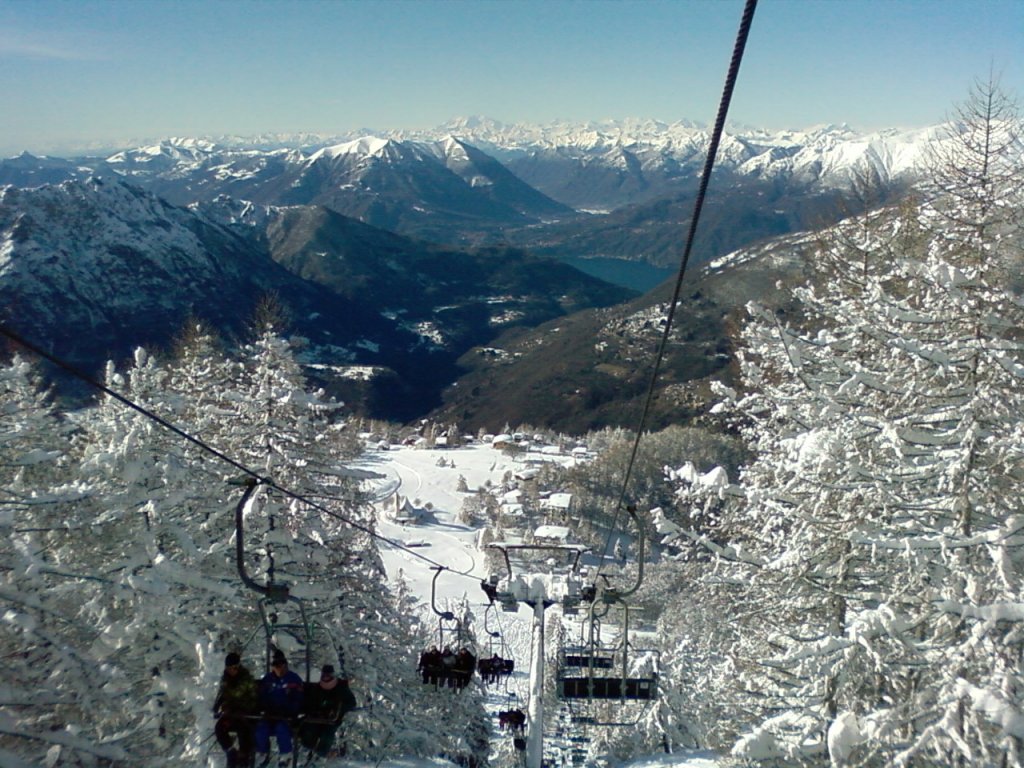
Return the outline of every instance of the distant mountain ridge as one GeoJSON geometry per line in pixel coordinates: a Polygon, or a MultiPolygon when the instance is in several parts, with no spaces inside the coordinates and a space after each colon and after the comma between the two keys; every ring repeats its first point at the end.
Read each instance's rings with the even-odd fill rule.
{"type": "MultiPolygon", "coordinates": [[[[696,122],[631,119],[582,123],[556,122],[543,125],[509,124],[482,117],[456,119],[430,130],[353,131],[334,135],[301,134],[251,137],[177,138],[119,152],[101,159],[80,160],[80,164],[132,177],[182,178],[199,175],[203,182],[191,187],[197,200],[217,181],[228,182],[256,179],[274,167],[294,169],[339,155],[399,159],[415,152],[427,153],[450,166],[448,148],[458,145],[463,156],[458,163],[481,163],[481,153],[501,162],[524,181],[566,205],[582,207],[572,200],[562,199],[545,189],[559,185],[534,179],[541,160],[617,170],[625,175],[642,173],[647,181],[645,190],[624,190],[618,198],[605,191],[603,200],[590,200],[606,209],[660,195],[665,178],[688,177],[699,171],[708,145],[708,128],[696,122]]],[[[884,183],[912,176],[924,146],[936,138],[938,126],[910,130],[890,129],[863,134],[845,125],[826,125],[803,130],[772,131],[738,126],[728,127],[719,150],[718,166],[736,176],[763,179],[787,179],[831,189],[848,185],[852,175],[868,170],[884,183]]],[[[0,184],[11,183],[12,160],[0,161],[0,184]]],[[[572,186],[562,182],[563,194],[572,186]]],[[[216,192],[233,194],[229,188],[216,192]]]]}
{"type": "MultiPolygon", "coordinates": [[[[709,142],[709,129],[698,123],[632,119],[579,124],[560,122],[540,126],[506,125],[483,118],[453,121],[441,127],[492,153],[521,178],[547,194],[574,207],[605,210],[689,190],[685,184],[701,172],[709,142]]],[[[862,134],[845,125],[826,125],[799,131],[772,131],[743,127],[726,128],[716,160],[717,170],[737,179],[784,181],[825,191],[848,188],[854,177],[867,173],[884,186],[914,178],[924,147],[937,136],[937,127],[909,130],[892,129],[862,134]]],[[[415,137],[427,134],[408,133],[415,137]]]]}

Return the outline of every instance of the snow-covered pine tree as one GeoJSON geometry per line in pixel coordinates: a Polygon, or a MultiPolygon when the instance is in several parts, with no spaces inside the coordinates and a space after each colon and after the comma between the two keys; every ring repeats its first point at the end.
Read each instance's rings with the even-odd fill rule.
{"type": "MultiPolygon", "coordinates": [[[[756,458],[742,474],[743,502],[726,506],[714,536],[728,539],[729,548],[719,548],[718,573],[736,580],[735,609],[759,600],[775,606],[769,618],[747,626],[731,653],[755,662],[737,688],[754,690],[762,697],[760,723],[736,747],[743,758],[818,764],[826,751],[834,764],[889,764],[918,760],[998,765],[1020,761],[1020,618],[1013,608],[1020,601],[1019,482],[1022,470],[1021,417],[1024,413],[1021,302],[996,278],[998,265],[1019,261],[1020,232],[1011,217],[985,218],[1020,206],[1020,186],[989,179],[993,156],[973,154],[961,178],[978,189],[951,196],[948,182],[938,183],[941,193],[899,216],[874,215],[838,228],[843,236],[828,241],[817,257],[830,265],[829,277],[799,289],[800,325],[787,327],[773,312],[753,307],[742,364],[747,393],[735,403],[756,458]],[[958,236],[954,222],[969,222],[958,236]]],[[[994,113],[984,108],[973,110],[976,125],[951,137],[995,134],[994,113]]]]}
{"type": "Polygon", "coordinates": [[[103,731],[94,727],[88,711],[114,708],[116,695],[104,686],[108,676],[90,647],[98,635],[96,625],[81,611],[83,590],[99,590],[105,579],[95,571],[54,555],[78,539],[80,531],[69,511],[88,496],[88,489],[78,483],[70,456],[69,431],[40,386],[30,363],[18,355],[0,369],[0,577],[0,647],[4,648],[5,679],[0,720],[0,762],[16,768],[124,757],[122,745],[105,740],[103,731]]]}

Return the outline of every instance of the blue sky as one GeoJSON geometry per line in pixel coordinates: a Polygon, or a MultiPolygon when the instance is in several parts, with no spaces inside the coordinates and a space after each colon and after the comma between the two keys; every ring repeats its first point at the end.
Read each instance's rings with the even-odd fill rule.
{"type": "MultiPolygon", "coordinates": [[[[336,0],[332,1],[238,0],[0,0],[0,153],[59,151],[90,142],[117,143],[168,136],[307,131],[331,133],[360,128],[429,128],[456,116],[485,115],[506,122],[644,117],[712,122],[744,0],[336,0]]],[[[975,80],[999,72],[1004,89],[1024,100],[1024,0],[760,0],[730,115],[735,121],[766,128],[800,128],[843,121],[860,130],[939,123],[975,80]]]]}

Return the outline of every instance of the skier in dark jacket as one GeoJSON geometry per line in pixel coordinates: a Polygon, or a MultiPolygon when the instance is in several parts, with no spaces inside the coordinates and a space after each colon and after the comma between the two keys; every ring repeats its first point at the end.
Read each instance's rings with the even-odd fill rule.
{"type": "Polygon", "coordinates": [[[463,648],[456,654],[455,663],[452,672],[455,687],[460,690],[468,684],[476,667],[476,657],[470,652],[468,648],[463,648]]]}
{"type": "Polygon", "coordinates": [[[305,717],[300,733],[300,739],[303,746],[311,750],[320,758],[326,757],[334,743],[335,733],[346,713],[355,708],[356,700],[349,687],[348,680],[336,677],[334,667],[324,664],[318,684],[307,683],[303,710],[305,717]]]}
{"type": "Polygon", "coordinates": [[[288,663],[283,653],[278,649],[273,656],[270,672],[263,677],[259,685],[259,706],[263,714],[263,718],[256,727],[255,736],[256,751],[262,758],[261,766],[269,763],[270,735],[276,736],[282,766],[290,764],[289,756],[292,751],[292,738],[290,722],[301,712],[304,695],[304,686],[301,677],[288,669],[288,663]]]}
{"type": "Polygon", "coordinates": [[[249,670],[242,665],[239,654],[233,652],[226,655],[225,667],[213,707],[216,716],[215,737],[226,754],[228,768],[243,768],[249,765],[253,757],[254,737],[251,716],[257,713],[258,697],[257,684],[249,670]],[[237,735],[237,748],[234,742],[233,734],[237,735]]]}
{"type": "Polygon", "coordinates": [[[424,685],[428,683],[437,685],[442,673],[442,655],[440,650],[436,646],[432,646],[430,650],[423,652],[420,657],[418,669],[422,673],[422,678],[424,685]]]}
{"type": "Polygon", "coordinates": [[[447,687],[451,688],[455,687],[455,675],[456,655],[450,647],[445,647],[441,654],[440,679],[447,687]]]}

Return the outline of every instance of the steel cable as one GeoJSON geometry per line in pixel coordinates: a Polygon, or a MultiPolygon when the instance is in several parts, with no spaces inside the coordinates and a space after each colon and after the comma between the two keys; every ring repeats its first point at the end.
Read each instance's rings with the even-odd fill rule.
{"type": "Polygon", "coordinates": [[[608,552],[625,500],[639,448],[654,397],[657,380],[667,347],[687,265],[692,251],[698,224],[725,123],[756,5],[758,0],[746,0],[735,42],[695,202],[684,250],[669,307],[665,326],[657,352],[640,420],[637,429],[616,507],[594,583],[604,567],[604,554],[608,552]]]}

